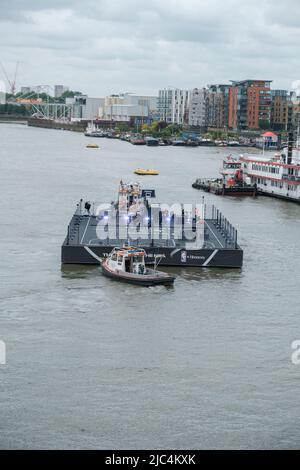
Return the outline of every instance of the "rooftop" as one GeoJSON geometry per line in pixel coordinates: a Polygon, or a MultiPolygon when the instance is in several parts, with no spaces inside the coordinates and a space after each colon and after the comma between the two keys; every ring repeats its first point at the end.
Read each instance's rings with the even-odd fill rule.
{"type": "Polygon", "coordinates": [[[250,82],[251,83],[259,83],[263,82],[268,83],[272,83],[273,80],[266,80],[260,79],[262,80],[254,79],[248,79],[246,80],[237,81],[233,80],[230,80],[231,83],[235,85],[240,85],[245,84],[250,82]]]}
{"type": "Polygon", "coordinates": [[[262,133],[262,137],[277,137],[277,134],[270,131],[266,132],[263,134],[262,133]]]}

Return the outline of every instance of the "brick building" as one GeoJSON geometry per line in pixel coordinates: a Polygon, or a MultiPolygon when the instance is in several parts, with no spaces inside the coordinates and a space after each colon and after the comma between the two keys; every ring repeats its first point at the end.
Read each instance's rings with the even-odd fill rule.
{"type": "Polygon", "coordinates": [[[271,115],[271,92],[270,87],[271,81],[263,80],[246,80],[242,81],[232,81],[232,85],[229,91],[229,112],[228,127],[234,129],[251,129],[255,130],[268,125],[270,123],[271,115]]]}

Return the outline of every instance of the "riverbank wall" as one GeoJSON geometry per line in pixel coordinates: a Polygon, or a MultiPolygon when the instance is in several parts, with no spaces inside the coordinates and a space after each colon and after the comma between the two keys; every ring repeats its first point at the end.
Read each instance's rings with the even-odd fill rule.
{"type": "Polygon", "coordinates": [[[56,129],[61,130],[67,130],[77,132],[84,132],[87,126],[88,121],[72,122],[60,122],[48,119],[33,118],[29,118],[28,121],[28,126],[44,128],[56,129]]]}
{"type": "Polygon", "coordinates": [[[27,124],[28,118],[27,116],[14,115],[4,114],[0,114],[0,123],[14,123],[27,124]]]}

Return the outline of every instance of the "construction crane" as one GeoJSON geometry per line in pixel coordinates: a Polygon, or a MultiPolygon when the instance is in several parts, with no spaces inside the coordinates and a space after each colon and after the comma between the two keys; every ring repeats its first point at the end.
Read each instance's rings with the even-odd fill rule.
{"type": "Polygon", "coordinates": [[[1,67],[3,74],[4,75],[9,86],[10,93],[13,95],[15,95],[16,91],[16,85],[18,70],[19,66],[19,62],[16,63],[15,71],[12,81],[9,77],[3,64],[0,62],[1,67]]]}

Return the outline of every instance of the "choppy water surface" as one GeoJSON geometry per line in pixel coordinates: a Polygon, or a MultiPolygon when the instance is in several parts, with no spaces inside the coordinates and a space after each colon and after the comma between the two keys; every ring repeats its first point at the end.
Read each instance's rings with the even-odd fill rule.
{"type": "Polygon", "coordinates": [[[299,286],[300,282],[300,205],[267,198],[229,199],[206,195],[207,202],[216,204],[239,230],[239,241],[244,249],[244,266],[242,270],[212,270],[184,269],[176,271],[178,278],[173,288],[141,288],[116,283],[102,277],[97,267],[60,267],[60,247],[76,203],[81,197],[105,202],[114,199],[119,179],[132,180],[135,167],[157,168],[161,175],[144,179],[146,187],[156,187],[158,200],[162,202],[190,202],[201,199],[203,194],[190,187],[196,176],[215,176],[228,150],[203,148],[155,148],[135,147],[125,142],[101,139],[99,151],[86,149],[87,138],[80,134],[8,124],[0,124],[0,182],[1,192],[0,295],[1,299],[0,338],[7,344],[7,366],[0,366],[0,448],[7,448],[277,448],[297,448],[300,442],[300,367],[291,363],[291,342],[300,338],[299,286]]]}

